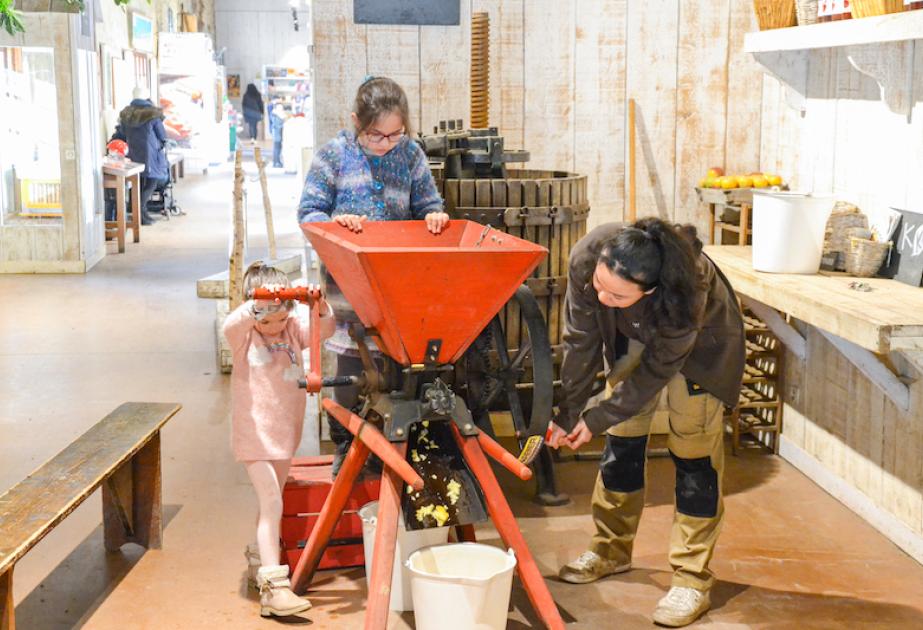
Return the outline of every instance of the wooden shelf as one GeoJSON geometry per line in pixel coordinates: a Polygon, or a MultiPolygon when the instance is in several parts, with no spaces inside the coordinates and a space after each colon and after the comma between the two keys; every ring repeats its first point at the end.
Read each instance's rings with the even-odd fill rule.
{"type": "Polygon", "coordinates": [[[857,71],[875,79],[881,89],[881,99],[893,113],[909,116],[914,104],[912,75],[916,71],[913,64],[915,40],[923,40],[923,9],[874,17],[847,20],[746,34],[744,47],[766,71],[784,84],[786,101],[791,108],[804,112],[807,105],[807,88],[811,51],[838,48],[843,48],[850,63],[857,71]]]}
{"type": "Polygon", "coordinates": [[[923,349],[923,290],[892,280],[877,278],[861,279],[873,289],[869,293],[852,290],[848,287],[856,278],[848,276],[777,274],[753,271],[750,247],[730,246],[706,246],[705,251],[726,275],[737,292],[879,354],[894,350],[923,349]]]}
{"type": "Polygon", "coordinates": [[[905,12],[867,18],[846,20],[781,29],[776,29],[745,34],[744,52],[759,53],[804,50],[905,41],[923,39],[923,10],[905,12]]]}

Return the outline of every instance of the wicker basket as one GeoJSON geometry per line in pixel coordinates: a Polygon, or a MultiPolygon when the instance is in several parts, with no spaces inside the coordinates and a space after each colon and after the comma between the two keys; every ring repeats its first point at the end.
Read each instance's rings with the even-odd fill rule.
{"type": "Polygon", "coordinates": [[[850,243],[849,229],[857,227],[867,229],[869,226],[867,217],[855,205],[841,201],[836,204],[827,223],[825,233],[825,241],[823,251],[824,257],[829,259],[831,268],[842,271],[845,267],[845,256],[849,249],[850,243]]]}
{"type": "Polygon", "coordinates": [[[796,12],[798,25],[807,25],[816,23],[818,20],[818,0],[797,0],[796,5],[796,12]]]}
{"type": "Polygon", "coordinates": [[[904,11],[904,4],[903,0],[853,0],[852,5],[852,13],[854,18],[862,18],[900,12],[904,11]]]}
{"type": "Polygon", "coordinates": [[[796,26],[797,24],[795,4],[797,0],[754,0],[754,7],[759,24],[760,30],[766,30],[796,26]]]}
{"type": "Polygon", "coordinates": [[[891,242],[884,242],[852,237],[850,241],[849,249],[845,258],[845,268],[847,273],[860,277],[873,277],[881,267],[891,247],[891,242]]]}

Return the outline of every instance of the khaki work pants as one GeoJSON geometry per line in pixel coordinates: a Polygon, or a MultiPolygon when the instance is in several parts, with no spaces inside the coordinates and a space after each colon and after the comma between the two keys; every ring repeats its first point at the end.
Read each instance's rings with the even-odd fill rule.
{"type": "MultiPolygon", "coordinates": [[[[723,429],[724,403],[677,374],[666,387],[669,416],[668,448],[676,466],[676,503],[670,541],[669,561],[674,571],[672,585],[707,591],[713,586],[714,576],[708,568],[720,530],[723,516],[722,483],[724,464],[723,429]]],[[[660,398],[659,393],[634,417],[609,429],[606,449],[592,497],[592,512],[597,531],[592,540],[591,549],[601,556],[621,564],[630,562],[633,544],[644,505],[644,470],[647,440],[652,420],[660,398]]],[[[636,364],[643,346],[633,342],[625,361],[614,369],[608,385],[611,389],[636,364]]]]}

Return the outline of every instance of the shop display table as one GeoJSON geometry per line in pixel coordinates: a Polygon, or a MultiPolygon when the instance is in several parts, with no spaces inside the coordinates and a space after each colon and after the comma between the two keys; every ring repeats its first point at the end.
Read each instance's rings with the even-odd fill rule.
{"type": "Polygon", "coordinates": [[[117,239],[119,253],[124,253],[125,249],[126,229],[126,216],[125,193],[126,181],[131,181],[131,198],[132,218],[131,227],[133,234],[133,242],[140,242],[141,211],[140,204],[141,187],[140,176],[145,168],[144,164],[127,161],[120,163],[112,161],[106,161],[103,165],[103,187],[114,189],[116,193],[116,221],[105,221],[106,238],[113,236],[117,239]]]}
{"type": "Polygon", "coordinates": [[[752,269],[751,247],[731,246],[710,246],[705,248],[706,253],[726,275],[744,303],[773,330],[789,351],[803,359],[805,355],[805,340],[801,333],[781,316],[781,312],[816,328],[852,363],[899,406],[905,409],[910,405],[907,385],[881,359],[892,352],[900,352],[913,363],[923,366],[923,290],[892,280],[880,278],[858,278],[840,273],[822,273],[810,275],[764,273],[752,269]]]}

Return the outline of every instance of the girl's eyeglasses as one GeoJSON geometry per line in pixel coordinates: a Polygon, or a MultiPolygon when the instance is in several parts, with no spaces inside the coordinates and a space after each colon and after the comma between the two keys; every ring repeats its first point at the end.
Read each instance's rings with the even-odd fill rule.
{"type": "Polygon", "coordinates": [[[405,134],[405,130],[401,128],[401,130],[387,135],[376,131],[364,132],[369,142],[375,144],[379,144],[386,140],[391,144],[395,144],[401,140],[405,134]]]}

